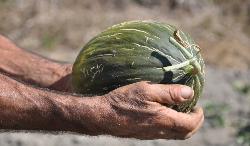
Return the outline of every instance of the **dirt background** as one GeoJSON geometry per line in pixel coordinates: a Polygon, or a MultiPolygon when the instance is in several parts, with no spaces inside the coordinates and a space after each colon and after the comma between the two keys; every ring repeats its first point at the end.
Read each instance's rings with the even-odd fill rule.
{"type": "Polygon", "coordinates": [[[250,49],[250,0],[159,0],[73,0],[69,1],[65,0],[0,0],[0,34],[8,37],[21,47],[52,59],[69,62],[73,62],[81,48],[94,36],[106,28],[114,24],[129,20],[141,20],[150,19],[172,24],[191,34],[191,35],[201,47],[204,58],[207,66],[206,71],[206,84],[203,96],[199,103],[200,106],[204,107],[206,119],[204,124],[200,131],[190,139],[183,141],[164,140],[144,141],[140,141],[132,139],[120,139],[106,136],[94,137],[79,135],[62,134],[58,135],[35,133],[0,133],[0,145],[3,146],[67,146],[92,145],[151,146],[161,146],[165,145],[174,146],[188,145],[201,146],[250,146],[250,49]]]}

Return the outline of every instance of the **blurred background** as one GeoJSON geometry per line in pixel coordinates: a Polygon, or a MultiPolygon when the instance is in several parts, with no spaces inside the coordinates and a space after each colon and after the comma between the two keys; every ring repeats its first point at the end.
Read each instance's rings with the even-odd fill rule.
{"type": "Polygon", "coordinates": [[[93,37],[111,25],[130,20],[142,20],[149,19],[172,24],[180,28],[191,35],[202,48],[202,53],[206,63],[206,84],[203,96],[199,102],[199,106],[203,107],[205,111],[205,123],[198,133],[191,138],[185,141],[163,140],[141,141],[133,139],[120,139],[107,136],[93,137],[65,134],[57,135],[34,133],[0,133],[0,146],[78,146],[82,145],[137,146],[179,146],[183,145],[206,146],[250,146],[250,0],[69,0],[0,0],[0,34],[9,38],[13,41],[20,47],[42,55],[55,60],[69,62],[73,62],[81,48],[93,37]]]}

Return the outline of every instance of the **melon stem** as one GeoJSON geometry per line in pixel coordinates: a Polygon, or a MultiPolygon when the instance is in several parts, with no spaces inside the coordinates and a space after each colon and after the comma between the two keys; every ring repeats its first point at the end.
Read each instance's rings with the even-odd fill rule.
{"type": "Polygon", "coordinates": [[[198,59],[195,57],[192,58],[192,59],[185,61],[179,64],[169,66],[160,68],[162,69],[166,72],[167,72],[179,69],[189,65],[192,65],[193,67],[192,63],[198,59]]]}

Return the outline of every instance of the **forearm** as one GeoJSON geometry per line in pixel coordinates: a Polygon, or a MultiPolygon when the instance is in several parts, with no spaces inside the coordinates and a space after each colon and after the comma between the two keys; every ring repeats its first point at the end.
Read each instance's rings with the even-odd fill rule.
{"type": "Polygon", "coordinates": [[[35,130],[58,131],[63,131],[80,132],[86,134],[92,135],[96,135],[102,133],[100,130],[96,129],[97,125],[98,117],[96,113],[98,113],[98,109],[95,108],[97,103],[95,98],[82,98],[69,95],[63,95],[38,89],[24,85],[6,76],[0,74],[0,129],[21,130],[35,130]]]}
{"type": "Polygon", "coordinates": [[[48,87],[53,86],[51,87],[56,88],[58,87],[54,85],[62,79],[67,80],[69,75],[71,72],[71,65],[69,64],[61,64],[44,58],[21,49],[16,46],[8,40],[0,36],[0,72],[3,72],[9,75],[30,83],[36,84],[39,86],[44,87],[48,87]]]}
{"type": "Polygon", "coordinates": [[[34,130],[57,131],[68,131],[91,135],[102,135],[106,134],[120,137],[146,139],[184,139],[192,136],[202,124],[204,118],[202,109],[196,109],[188,114],[177,112],[164,106],[154,101],[157,101],[171,103],[177,103],[181,102],[179,95],[174,92],[179,86],[175,85],[175,87],[170,86],[167,88],[175,89],[170,91],[166,88],[162,89],[164,85],[150,84],[145,82],[141,82],[122,87],[115,90],[110,93],[103,96],[89,97],[80,97],[69,95],[64,95],[30,87],[20,83],[6,76],[0,75],[0,129],[13,130],[34,130]],[[178,95],[175,97],[172,95],[178,95]]]}

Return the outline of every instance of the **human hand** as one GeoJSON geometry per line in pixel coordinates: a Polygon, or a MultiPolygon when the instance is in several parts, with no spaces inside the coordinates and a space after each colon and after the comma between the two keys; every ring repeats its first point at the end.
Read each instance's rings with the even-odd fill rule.
{"type": "Polygon", "coordinates": [[[97,118],[96,121],[99,121],[97,125],[101,129],[100,134],[109,134],[114,136],[131,138],[146,139],[185,139],[191,137],[201,126],[203,122],[204,118],[203,112],[201,108],[196,108],[190,113],[184,113],[178,112],[163,105],[164,104],[171,105],[175,104],[179,104],[186,101],[191,99],[193,95],[192,89],[182,85],[173,85],[151,84],[148,82],[140,82],[132,84],[117,89],[105,95],[100,97],[96,100],[99,106],[103,108],[98,112],[98,107],[95,107],[96,111],[95,112],[97,118]],[[182,88],[185,90],[182,96],[181,92],[182,88]]]}

